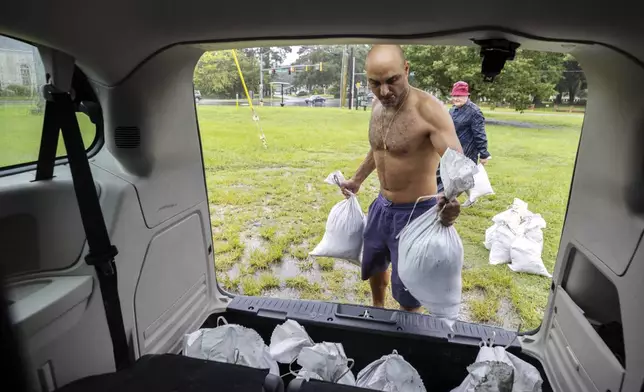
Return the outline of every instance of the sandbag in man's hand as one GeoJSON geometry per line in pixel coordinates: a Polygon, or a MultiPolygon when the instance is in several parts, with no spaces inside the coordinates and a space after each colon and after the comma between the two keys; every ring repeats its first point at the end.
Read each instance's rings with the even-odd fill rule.
{"type": "Polygon", "coordinates": [[[455,221],[460,214],[460,203],[456,198],[450,201],[446,198],[444,194],[440,194],[438,198],[438,208],[440,212],[440,219],[441,223],[445,226],[451,226],[455,221]]]}
{"type": "Polygon", "coordinates": [[[342,181],[339,185],[342,192],[345,197],[348,198],[353,194],[353,195],[357,194],[360,188],[361,185],[362,184],[354,179],[350,179],[348,180],[342,181]]]}

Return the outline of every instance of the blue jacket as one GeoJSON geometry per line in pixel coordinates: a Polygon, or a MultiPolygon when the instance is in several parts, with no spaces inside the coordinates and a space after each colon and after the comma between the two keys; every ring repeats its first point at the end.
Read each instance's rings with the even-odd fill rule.
{"type": "MultiPolygon", "coordinates": [[[[449,111],[454,123],[457,135],[463,149],[464,154],[474,162],[478,163],[479,158],[485,159],[491,155],[487,150],[487,139],[485,131],[485,119],[479,107],[469,100],[460,108],[453,106],[449,111]]],[[[440,175],[440,166],[437,171],[437,178],[438,192],[443,192],[443,187],[440,175]]]]}
{"type": "Polygon", "coordinates": [[[487,150],[487,139],[485,129],[485,120],[480,108],[469,99],[462,107],[458,108],[454,106],[449,111],[454,123],[457,135],[460,141],[464,154],[477,164],[479,158],[483,159],[487,158],[491,155],[487,150]]]}

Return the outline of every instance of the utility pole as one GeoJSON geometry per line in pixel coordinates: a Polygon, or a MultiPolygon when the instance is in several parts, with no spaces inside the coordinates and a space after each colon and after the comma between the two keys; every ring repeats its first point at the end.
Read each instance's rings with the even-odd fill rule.
{"type": "Polygon", "coordinates": [[[259,47],[260,67],[260,77],[259,90],[259,94],[260,106],[263,101],[263,90],[264,86],[263,81],[263,56],[262,52],[263,48],[259,47]]]}
{"type": "Polygon", "coordinates": [[[340,93],[340,100],[341,98],[340,106],[341,108],[345,107],[346,102],[347,68],[347,62],[348,64],[347,53],[348,45],[345,45],[342,56],[341,76],[340,93]]]}
{"type": "Polygon", "coordinates": [[[352,46],[351,51],[352,66],[351,77],[351,81],[349,97],[350,97],[349,108],[350,109],[352,109],[354,105],[355,96],[354,91],[355,93],[355,61],[354,50],[352,46]]]}

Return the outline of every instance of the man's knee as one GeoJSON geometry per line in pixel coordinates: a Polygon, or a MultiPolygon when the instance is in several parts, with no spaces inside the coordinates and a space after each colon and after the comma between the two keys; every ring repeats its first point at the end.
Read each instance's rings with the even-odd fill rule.
{"type": "Polygon", "coordinates": [[[369,279],[370,285],[372,289],[385,289],[388,287],[390,278],[390,273],[387,269],[385,271],[378,273],[373,274],[369,279]]]}

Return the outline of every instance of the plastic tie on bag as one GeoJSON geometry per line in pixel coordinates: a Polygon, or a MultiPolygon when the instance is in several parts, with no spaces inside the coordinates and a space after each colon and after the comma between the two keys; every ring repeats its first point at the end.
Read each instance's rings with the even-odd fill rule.
{"type": "MultiPolygon", "coordinates": [[[[324,374],[320,374],[314,369],[310,369],[303,365],[299,370],[294,370],[292,366],[294,362],[300,359],[301,352],[289,365],[289,372],[281,376],[283,377],[290,374],[297,378],[297,377],[306,379],[307,381],[311,378],[334,383],[340,383],[345,376],[351,372],[355,364],[355,360],[347,357],[340,343],[323,342],[311,347],[305,347],[308,349],[319,354],[321,353],[315,350],[316,347],[323,348],[329,347],[331,344],[336,350],[336,354],[340,354],[340,358],[346,358],[346,365],[342,365],[338,366],[338,362],[333,364],[337,367],[334,369],[328,367],[329,363],[328,361],[320,368],[324,370],[324,374]],[[340,367],[347,367],[343,372],[336,376],[335,374],[340,367]]],[[[342,384],[355,385],[355,378],[351,374],[350,383],[343,382],[342,384]]]]}

